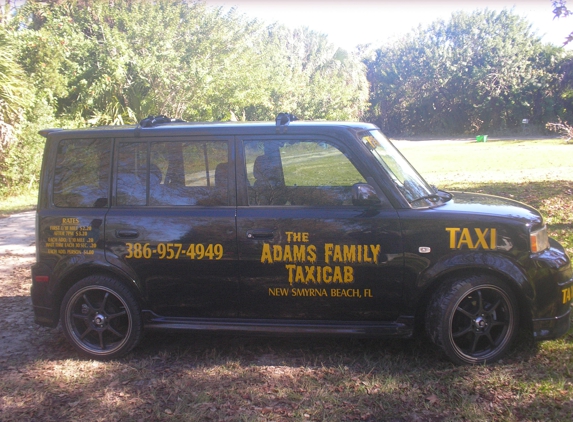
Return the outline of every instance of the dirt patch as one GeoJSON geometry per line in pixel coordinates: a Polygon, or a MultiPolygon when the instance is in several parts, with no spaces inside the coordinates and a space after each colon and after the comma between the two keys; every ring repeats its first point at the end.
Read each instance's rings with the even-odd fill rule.
{"type": "MultiPolygon", "coordinates": [[[[38,326],[34,321],[32,306],[30,295],[31,280],[30,267],[34,261],[34,257],[15,255],[0,255],[0,308],[4,316],[0,321],[0,368],[11,365],[16,361],[20,362],[45,356],[47,351],[53,356],[60,350],[64,339],[60,329],[51,329],[38,326]]],[[[69,348],[65,345],[69,354],[69,348]]]]}
{"type": "Polygon", "coordinates": [[[24,212],[0,219],[0,311],[4,314],[0,321],[0,369],[17,361],[20,363],[29,359],[34,359],[44,356],[47,349],[52,356],[60,350],[64,340],[63,335],[59,329],[51,329],[38,326],[34,321],[30,295],[31,279],[31,266],[35,261],[34,212],[24,212]]]}

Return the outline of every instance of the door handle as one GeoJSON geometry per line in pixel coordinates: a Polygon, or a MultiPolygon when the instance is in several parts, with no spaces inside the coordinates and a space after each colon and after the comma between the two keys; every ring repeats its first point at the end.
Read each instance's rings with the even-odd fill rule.
{"type": "Polygon", "coordinates": [[[116,238],[133,239],[139,237],[139,232],[136,230],[116,230],[116,238]]]}
{"type": "Polygon", "coordinates": [[[272,239],[274,236],[274,232],[271,230],[261,229],[257,229],[259,230],[251,230],[247,231],[246,236],[247,234],[247,238],[255,240],[272,239]]]}

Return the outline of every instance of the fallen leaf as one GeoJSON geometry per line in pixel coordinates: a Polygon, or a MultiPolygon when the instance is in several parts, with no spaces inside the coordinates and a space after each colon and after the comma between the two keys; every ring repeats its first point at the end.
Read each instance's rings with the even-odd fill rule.
{"type": "Polygon", "coordinates": [[[431,395],[425,398],[428,402],[433,405],[434,404],[439,401],[438,397],[434,394],[431,395]]]}

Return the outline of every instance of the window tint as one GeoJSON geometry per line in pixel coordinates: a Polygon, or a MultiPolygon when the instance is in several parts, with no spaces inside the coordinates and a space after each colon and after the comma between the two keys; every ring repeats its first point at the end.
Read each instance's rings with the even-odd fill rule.
{"type": "Polygon", "coordinates": [[[208,142],[155,142],[151,144],[150,191],[150,205],[228,205],[228,146],[226,141],[210,141],[208,142]]]}
{"type": "Polygon", "coordinates": [[[228,158],[228,144],[224,141],[209,141],[207,142],[150,142],[149,147],[149,161],[148,156],[147,143],[128,143],[120,144],[119,151],[117,185],[117,205],[123,205],[179,206],[198,205],[228,205],[229,197],[228,177],[229,173],[228,158]]]}
{"type": "Polygon", "coordinates": [[[365,183],[364,178],[344,153],[331,144],[321,141],[300,141],[284,142],[272,141],[268,142],[246,141],[245,150],[250,205],[296,205],[319,206],[352,205],[351,187],[356,183],[365,183]]]}
{"type": "Polygon", "coordinates": [[[147,174],[147,143],[139,142],[141,143],[120,143],[118,150],[117,189],[117,205],[146,205],[146,192],[147,188],[146,184],[147,174]]]}
{"type": "Polygon", "coordinates": [[[93,139],[72,139],[60,141],[58,147],[54,180],[53,197],[54,205],[58,207],[82,207],[86,208],[97,207],[104,207],[108,206],[111,140],[93,139]]]}

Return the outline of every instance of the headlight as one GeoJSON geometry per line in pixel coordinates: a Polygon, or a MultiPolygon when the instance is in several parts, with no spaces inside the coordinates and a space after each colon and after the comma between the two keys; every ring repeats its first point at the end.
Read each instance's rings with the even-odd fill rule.
{"type": "Polygon", "coordinates": [[[530,233],[530,249],[532,253],[537,253],[549,248],[549,240],[547,232],[547,228],[546,226],[536,231],[530,233]]]}

